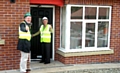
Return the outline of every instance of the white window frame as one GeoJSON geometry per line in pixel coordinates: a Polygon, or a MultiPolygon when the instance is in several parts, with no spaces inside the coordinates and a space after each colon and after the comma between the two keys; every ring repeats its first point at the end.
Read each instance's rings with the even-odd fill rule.
{"type": "MultiPolygon", "coordinates": [[[[78,52],[81,51],[79,52],[84,51],[97,51],[101,50],[99,51],[104,50],[111,50],[110,47],[110,34],[111,20],[111,15],[112,7],[110,6],[103,6],[91,5],[68,5],[70,4],[66,5],[66,20],[67,20],[65,24],[66,29],[65,30],[65,48],[63,48],[60,46],[59,50],[63,51],[64,52],[78,52]],[[98,25],[98,22],[101,21],[108,21],[109,23],[109,27],[108,31],[109,29],[108,35],[109,33],[108,38],[108,47],[103,47],[97,48],[97,32],[95,34],[95,47],[93,48],[94,47],[89,47],[85,48],[85,26],[81,26],[84,27],[82,33],[82,40],[83,38],[82,43],[82,49],[70,49],[70,22],[74,22],[72,21],[81,22],[81,20],[83,24],[88,23],[95,23],[95,30],[96,32],[98,28],[97,29],[98,25]],[[97,7],[97,14],[96,19],[90,19],[86,20],[84,19],[85,11],[85,7],[97,7]],[[70,18],[71,14],[71,8],[72,6],[75,7],[83,7],[83,19],[72,19],[70,18]],[[109,8],[109,19],[100,19],[102,20],[98,19],[99,6],[100,7],[105,8],[109,8]]],[[[60,44],[61,46],[61,43],[60,44]]]]}

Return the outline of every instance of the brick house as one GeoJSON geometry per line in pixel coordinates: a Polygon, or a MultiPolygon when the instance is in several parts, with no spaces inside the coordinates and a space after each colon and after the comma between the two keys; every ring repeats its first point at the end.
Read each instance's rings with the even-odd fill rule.
{"type": "MultiPolygon", "coordinates": [[[[50,49],[51,49],[51,60],[57,60],[65,64],[76,64],[95,63],[116,62],[120,61],[120,49],[119,51],[120,44],[119,46],[120,40],[120,28],[119,30],[120,24],[120,20],[119,22],[120,14],[119,16],[120,11],[119,6],[120,8],[120,0],[53,0],[4,0],[0,0],[0,70],[4,70],[19,69],[20,53],[16,48],[18,39],[18,26],[23,19],[24,19],[23,16],[26,12],[30,11],[32,15],[32,20],[33,26],[32,24],[31,32],[32,34],[38,31],[41,23],[41,18],[44,16],[48,17],[49,21],[49,25],[50,24],[53,26],[54,32],[52,35],[52,41],[50,49]]],[[[40,40],[39,36],[37,36],[31,39],[31,59],[35,60],[39,60],[41,57],[40,45],[39,40],[40,40]]]]}

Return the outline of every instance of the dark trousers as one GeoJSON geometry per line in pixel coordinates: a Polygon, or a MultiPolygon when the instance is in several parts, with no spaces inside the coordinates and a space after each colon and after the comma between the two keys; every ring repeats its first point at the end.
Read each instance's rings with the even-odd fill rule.
{"type": "Polygon", "coordinates": [[[46,63],[50,63],[50,43],[46,43],[42,42],[41,44],[42,52],[42,61],[46,63]]]}

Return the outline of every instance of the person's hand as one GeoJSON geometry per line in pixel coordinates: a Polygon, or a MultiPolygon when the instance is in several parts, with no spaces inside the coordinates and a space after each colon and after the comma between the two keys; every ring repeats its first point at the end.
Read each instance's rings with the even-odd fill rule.
{"type": "Polygon", "coordinates": [[[29,31],[29,27],[27,26],[26,25],[26,30],[29,31]]]}
{"type": "Polygon", "coordinates": [[[51,24],[49,28],[49,29],[51,32],[52,34],[53,32],[53,30],[51,24]]]}
{"type": "Polygon", "coordinates": [[[33,33],[31,36],[32,37],[34,37],[33,33]]]}

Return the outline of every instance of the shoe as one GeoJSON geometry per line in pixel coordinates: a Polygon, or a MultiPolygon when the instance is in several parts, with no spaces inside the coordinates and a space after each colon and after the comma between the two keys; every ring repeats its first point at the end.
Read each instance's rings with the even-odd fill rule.
{"type": "Polygon", "coordinates": [[[44,63],[44,61],[42,60],[38,63],[44,63]]]}
{"type": "Polygon", "coordinates": [[[49,64],[51,62],[46,62],[43,64],[49,64]]]}
{"type": "Polygon", "coordinates": [[[26,73],[30,73],[31,69],[27,69],[26,72],[26,73]]]}
{"type": "Polygon", "coordinates": [[[27,69],[26,71],[31,71],[31,69],[27,69]]]}

